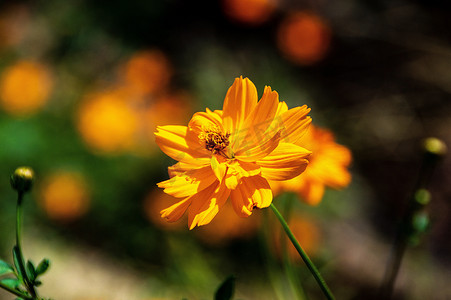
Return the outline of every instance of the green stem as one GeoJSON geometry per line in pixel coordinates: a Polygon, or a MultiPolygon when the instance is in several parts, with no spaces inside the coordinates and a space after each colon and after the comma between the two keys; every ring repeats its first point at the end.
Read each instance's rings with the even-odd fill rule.
{"type": "Polygon", "coordinates": [[[30,299],[38,299],[37,294],[33,285],[28,277],[25,267],[25,263],[21,245],[21,238],[22,208],[23,192],[19,191],[18,194],[18,198],[16,212],[16,244],[18,251],[18,262],[21,275],[22,273],[24,283],[32,298],[30,299]]]}
{"type": "Polygon", "coordinates": [[[35,299],[31,297],[24,294],[17,290],[11,288],[7,286],[0,282],[0,288],[2,288],[7,291],[13,294],[26,300],[32,300],[35,299]]]}
{"type": "MultiPolygon", "coordinates": [[[[281,227],[280,242],[282,250],[283,263],[285,272],[287,275],[290,287],[293,292],[296,296],[296,298],[302,300],[306,299],[306,298],[302,285],[296,284],[299,280],[294,268],[290,259],[287,245],[286,241],[286,237],[282,233],[282,229],[281,227]]],[[[282,211],[287,223],[289,223],[293,205],[295,202],[289,198],[290,194],[286,193],[283,195],[286,195],[281,202],[283,206],[281,210],[282,211]]]]}
{"type": "Polygon", "coordinates": [[[286,233],[289,238],[296,249],[305,263],[316,280],[327,299],[335,299],[335,298],[322,277],[318,270],[305,252],[300,245],[283,217],[274,205],[275,204],[271,203],[270,207],[280,222],[286,233]]]}

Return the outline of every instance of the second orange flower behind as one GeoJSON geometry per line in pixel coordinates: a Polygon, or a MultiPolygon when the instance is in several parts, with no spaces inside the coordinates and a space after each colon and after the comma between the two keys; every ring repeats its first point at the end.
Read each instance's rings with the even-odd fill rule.
{"type": "Polygon", "coordinates": [[[311,205],[317,205],[323,197],[326,186],[336,189],[345,188],[351,181],[351,175],[348,169],[352,159],[351,152],[347,147],[337,144],[332,132],[326,129],[318,128],[312,124],[306,134],[296,143],[311,150],[312,154],[309,159],[309,164],[305,172],[294,178],[283,182],[277,181],[271,181],[271,187],[276,194],[286,191],[297,193],[300,199],[311,205]]]}
{"type": "Polygon", "coordinates": [[[236,214],[242,217],[250,216],[254,208],[266,208],[272,203],[273,195],[268,181],[278,181],[291,179],[303,172],[308,164],[307,159],[312,152],[294,143],[302,137],[311,122],[311,118],[307,115],[310,109],[305,106],[288,109],[286,102],[279,102],[278,94],[266,86],[262,97],[259,102],[255,85],[248,79],[237,78],[227,92],[222,110],[199,112],[194,115],[187,126],[170,125],[157,127],[156,142],[164,153],[179,162],[169,168],[170,179],[157,184],[167,193],[177,198],[181,198],[179,202],[161,211],[162,216],[173,222],[179,220],[188,209],[189,229],[209,223],[223,206],[229,197],[236,214]]]}

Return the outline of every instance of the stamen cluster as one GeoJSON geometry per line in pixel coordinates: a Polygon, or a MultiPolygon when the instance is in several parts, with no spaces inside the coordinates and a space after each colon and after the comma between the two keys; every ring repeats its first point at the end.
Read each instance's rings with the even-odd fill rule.
{"type": "Polygon", "coordinates": [[[205,148],[210,151],[214,154],[221,153],[228,145],[229,147],[229,139],[230,133],[222,134],[222,133],[215,130],[206,130],[200,134],[199,138],[205,142],[205,148]]]}

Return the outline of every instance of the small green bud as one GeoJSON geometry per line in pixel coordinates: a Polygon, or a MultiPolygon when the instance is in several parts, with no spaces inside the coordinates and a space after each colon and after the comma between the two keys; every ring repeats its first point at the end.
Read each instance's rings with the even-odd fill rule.
{"type": "Polygon", "coordinates": [[[431,200],[431,196],[428,190],[424,189],[420,189],[416,191],[414,197],[416,202],[421,205],[423,206],[427,205],[430,201],[431,200]]]}
{"type": "Polygon", "coordinates": [[[27,192],[32,189],[31,188],[34,180],[34,173],[32,169],[28,167],[18,167],[11,176],[10,180],[12,188],[17,191],[19,192],[23,192],[23,193],[27,192]]]}
{"type": "Polygon", "coordinates": [[[432,137],[425,139],[423,143],[424,149],[427,153],[438,156],[445,156],[447,151],[447,147],[445,143],[441,140],[437,138],[433,137],[432,137]]]}

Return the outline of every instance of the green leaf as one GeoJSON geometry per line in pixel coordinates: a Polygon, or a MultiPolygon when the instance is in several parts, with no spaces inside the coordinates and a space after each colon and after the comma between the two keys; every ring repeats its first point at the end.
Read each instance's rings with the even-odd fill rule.
{"type": "Polygon", "coordinates": [[[36,269],[37,276],[36,277],[43,274],[44,273],[48,270],[50,263],[49,259],[45,258],[39,264],[36,269]]]}
{"type": "Polygon", "coordinates": [[[12,266],[5,262],[1,260],[0,261],[0,276],[9,274],[14,273],[14,270],[12,266]]]}
{"type": "Polygon", "coordinates": [[[20,254],[19,250],[17,246],[14,246],[13,249],[13,257],[14,265],[17,271],[18,277],[19,275],[19,279],[23,279],[25,274],[23,274],[21,266],[22,265],[20,261],[20,254]]]}
{"type": "Polygon", "coordinates": [[[220,285],[215,294],[215,300],[231,300],[233,297],[235,286],[235,278],[234,276],[230,276],[220,285]]]}
{"type": "Polygon", "coordinates": [[[6,286],[12,289],[17,289],[20,285],[21,284],[19,280],[18,279],[6,278],[1,280],[0,279],[0,283],[1,283],[6,286]]]}
{"type": "Polygon", "coordinates": [[[33,263],[29,260],[28,259],[26,267],[26,271],[28,276],[28,279],[32,282],[34,282],[37,276],[37,273],[33,263]]]}

